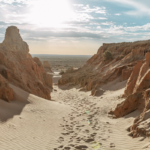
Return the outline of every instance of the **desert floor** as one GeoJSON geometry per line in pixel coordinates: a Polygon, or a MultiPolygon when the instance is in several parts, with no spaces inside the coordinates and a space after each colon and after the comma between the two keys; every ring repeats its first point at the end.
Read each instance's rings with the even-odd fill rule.
{"type": "Polygon", "coordinates": [[[74,87],[70,84],[63,86],[59,87],[55,84],[60,77],[57,72],[53,77],[54,85],[54,89],[51,94],[53,101],[49,101],[38,97],[28,93],[12,85],[11,86],[15,92],[15,101],[8,103],[4,101],[0,100],[0,146],[0,150],[69,150],[112,150],[150,150],[150,144],[148,140],[143,137],[133,139],[129,136],[129,132],[126,130],[132,123],[135,117],[139,112],[137,110],[129,115],[119,119],[114,119],[108,116],[107,112],[112,108],[118,103],[122,101],[121,94],[123,94],[124,89],[126,82],[120,82],[120,79],[114,81],[102,87],[102,91],[98,97],[90,96],[90,92],[81,91],[79,86],[74,87]]]}

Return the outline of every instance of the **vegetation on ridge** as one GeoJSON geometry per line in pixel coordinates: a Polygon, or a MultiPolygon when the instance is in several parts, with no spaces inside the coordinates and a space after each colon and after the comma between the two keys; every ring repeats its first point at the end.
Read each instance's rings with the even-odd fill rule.
{"type": "Polygon", "coordinates": [[[109,60],[112,59],[112,55],[110,51],[105,51],[103,54],[103,56],[105,60],[109,60]]]}

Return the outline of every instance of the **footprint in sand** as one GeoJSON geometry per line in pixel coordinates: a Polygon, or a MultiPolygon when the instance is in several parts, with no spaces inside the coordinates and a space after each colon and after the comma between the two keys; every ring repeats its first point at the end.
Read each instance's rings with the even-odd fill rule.
{"type": "Polygon", "coordinates": [[[116,146],[115,145],[114,143],[110,143],[110,147],[112,148],[116,146]]]}
{"type": "Polygon", "coordinates": [[[68,147],[64,147],[64,150],[70,150],[72,148],[68,147]]]}
{"type": "Polygon", "coordinates": [[[89,136],[95,137],[97,133],[94,133],[89,136]]]}
{"type": "Polygon", "coordinates": [[[63,145],[62,145],[57,148],[63,148],[63,145]]]}
{"type": "Polygon", "coordinates": [[[90,138],[83,140],[88,143],[95,141],[94,140],[94,138],[90,138]]]}
{"type": "Polygon", "coordinates": [[[109,131],[108,129],[109,133],[113,133],[113,131],[109,129],[109,131]]]}
{"type": "Polygon", "coordinates": [[[59,137],[58,142],[60,142],[60,143],[64,141],[64,138],[63,137],[59,137]]]}
{"type": "Polygon", "coordinates": [[[75,146],[76,149],[83,150],[89,148],[85,145],[78,145],[80,146],[75,146]]]}
{"type": "Polygon", "coordinates": [[[106,141],[108,139],[102,138],[103,141],[106,141]]]}
{"type": "Polygon", "coordinates": [[[82,132],[88,133],[91,131],[88,130],[86,130],[82,132]]]}
{"type": "Polygon", "coordinates": [[[71,133],[60,133],[63,135],[69,135],[71,133]]]}
{"type": "Polygon", "coordinates": [[[76,145],[72,144],[67,145],[73,147],[76,145]]]}

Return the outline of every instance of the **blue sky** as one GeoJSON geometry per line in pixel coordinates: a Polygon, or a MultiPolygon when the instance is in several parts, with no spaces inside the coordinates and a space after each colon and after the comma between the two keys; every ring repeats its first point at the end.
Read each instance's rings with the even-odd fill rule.
{"type": "Polygon", "coordinates": [[[131,42],[139,40],[145,40],[150,39],[150,0],[83,0],[0,0],[0,42],[3,41],[6,28],[11,25],[14,25],[18,27],[23,38],[29,45],[30,49],[30,53],[37,54],[76,54],[93,55],[102,44],[103,43],[122,42],[129,41],[131,42]]]}

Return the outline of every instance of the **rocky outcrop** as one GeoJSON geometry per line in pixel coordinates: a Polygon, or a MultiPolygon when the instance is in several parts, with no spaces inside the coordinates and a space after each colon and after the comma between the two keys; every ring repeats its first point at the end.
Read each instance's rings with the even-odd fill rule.
{"type": "Polygon", "coordinates": [[[52,73],[52,71],[50,65],[48,61],[43,61],[43,65],[46,72],[52,73]]]}
{"type": "Polygon", "coordinates": [[[19,29],[16,28],[18,27],[12,26],[7,28],[4,41],[0,45],[0,73],[8,82],[17,86],[28,92],[49,100],[51,99],[50,94],[50,88],[52,88],[52,83],[50,84],[52,81],[51,77],[47,75],[42,64],[38,58],[32,58],[32,57],[29,53],[29,48],[26,42],[23,41],[19,33],[19,29]]]}
{"type": "Polygon", "coordinates": [[[132,94],[127,97],[126,100],[121,103],[117,105],[116,109],[112,112],[109,113],[116,115],[114,116],[118,117],[121,117],[126,115],[137,109],[138,109],[140,99],[141,101],[142,99],[142,93],[134,93],[136,94],[132,94]]]}
{"type": "Polygon", "coordinates": [[[127,85],[125,91],[125,96],[127,96],[127,98],[120,104],[118,104],[114,111],[109,112],[117,117],[121,117],[126,115],[133,111],[138,109],[142,112],[135,120],[133,124],[129,129],[132,134],[133,137],[137,137],[143,135],[150,136],[150,93],[150,52],[146,53],[146,58],[144,63],[140,62],[138,62],[135,66],[131,75],[127,83],[127,85]]]}
{"type": "Polygon", "coordinates": [[[0,75],[0,99],[7,101],[12,101],[14,98],[14,93],[12,89],[10,88],[8,83],[6,79],[0,75]]]}
{"type": "Polygon", "coordinates": [[[130,128],[130,130],[132,134],[133,137],[138,137],[142,135],[146,135],[148,138],[150,135],[150,89],[148,89],[143,93],[143,97],[145,101],[145,107],[143,111],[140,115],[140,116],[135,119],[133,124],[130,128]]]}
{"type": "Polygon", "coordinates": [[[140,69],[142,65],[142,61],[141,61],[139,62],[135,65],[135,66],[131,75],[127,83],[127,85],[124,93],[125,93],[126,96],[128,96],[133,93],[134,88],[138,77],[139,75],[140,69]]]}
{"type": "Polygon", "coordinates": [[[16,27],[14,26],[10,26],[12,27],[8,27],[6,31],[5,38],[3,42],[3,44],[4,44],[6,48],[14,52],[20,52],[25,54],[26,55],[28,54],[29,50],[29,48],[26,42],[23,41],[19,33],[19,29],[16,27]]]}
{"type": "MultiPolygon", "coordinates": [[[[97,54],[93,55],[86,63],[85,65],[77,70],[70,72],[65,72],[62,76],[62,77],[59,81],[59,85],[65,84],[69,82],[73,82],[75,84],[80,84],[82,88],[89,90],[87,91],[92,91],[92,94],[95,93],[97,87],[100,87],[105,84],[116,79],[116,78],[120,77],[123,81],[128,79],[132,73],[134,67],[137,62],[142,61],[144,60],[144,56],[146,52],[150,51],[150,40],[146,41],[143,41],[123,43],[107,44],[104,43],[98,50],[97,54]],[[111,60],[104,60],[103,55],[106,51],[110,51],[112,55],[113,59],[111,60]]],[[[134,79],[130,79],[133,81],[129,85],[132,92],[132,86],[136,81],[135,76],[134,79]]],[[[128,90],[127,93],[128,95],[128,90]]]]}

